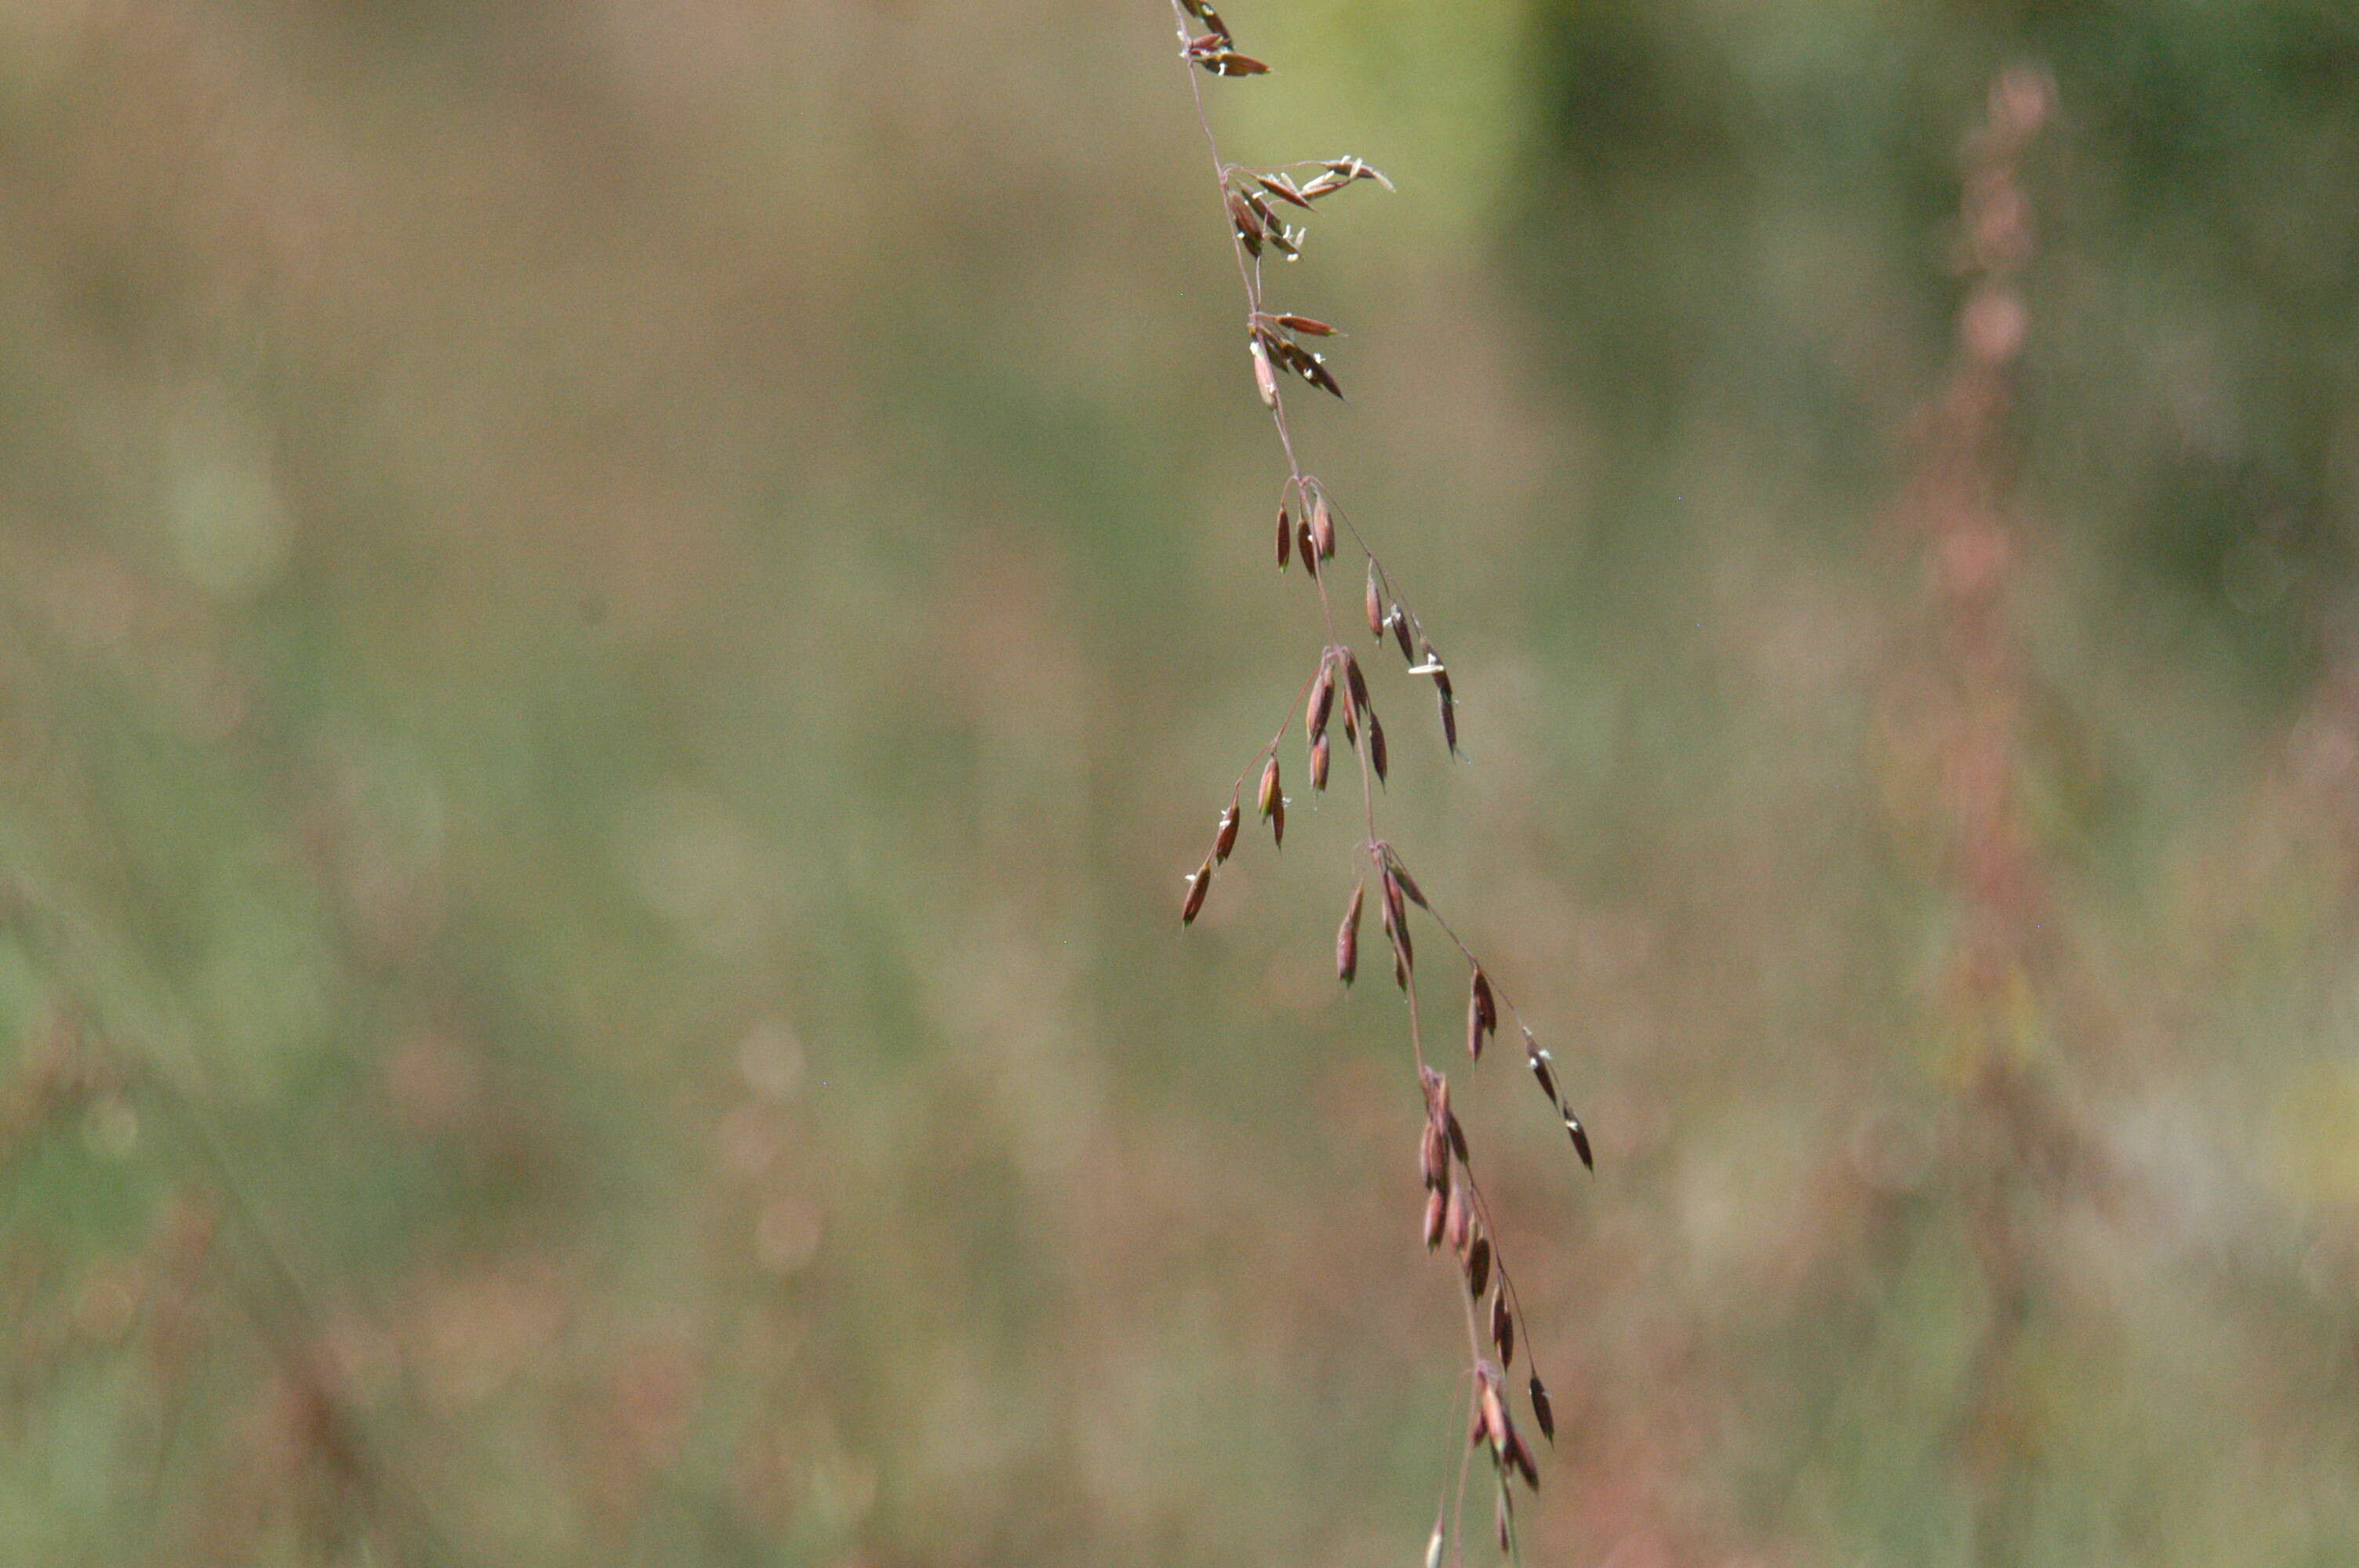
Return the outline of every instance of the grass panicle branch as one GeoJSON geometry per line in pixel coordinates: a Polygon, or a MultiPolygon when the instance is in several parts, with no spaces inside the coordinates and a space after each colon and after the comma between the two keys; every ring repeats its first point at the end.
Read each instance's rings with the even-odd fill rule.
{"type": "MultiPolygon", "coordinates": [[[[1409,597],[1325,481],[1305,466],[1289,416],[1288,395],[1298,388],[1345,397],[1323,345],[1339,335],[1328,320],[1271,305],[1267,264],[1299,260],[1312,223],[1338,194],[1364,183],[1392,190],[1387,176],[1354,154],[1258,168],[1225,157],[1205,102],[1206,79],[1264,76],[1270,68],[1239,50],[1230,27],[1206,0],[1173,0],[1181,54],[1245,299],[1242,331],[1256,396],[1270,418],[1286,467],[1275,505],[1275,558],[1282,573],[1299,565],[1310,585],[1323,639],[1314,665],[1276,729],[1239,774],[1201,862],[1187,880],[1180,917],[1191,925],[1205,906],[1216,870],[1236,848],[1247,780],[1255,780],[1255,809],[1282,846],[1288,801],[1281,752],[1299,714],[1310,789],[1328,789],[1336,729],[1355,760],[1364,833],[1354,853],[1364,861],[1334,937],[1337,979],[1347,986],[1357,977],[1361,925],[1373,884],[1379,928],[1406,1010],[1411,1058],[1423,1102],[1419,1160],[1424,1192],[1422,1235],[1429,1251],[1449,1254],[1462,1288],[1468,1346],[1466,1454],[1484,1453],[1496,1483],[1495,1519],[1501,1551],[1515,1550],[1513,1484],[1537,1490],[1539,1468],[1517,1419],[1511,1373],[1520,1342],[1527,1351],[1522,1405],[1544,1440],[1554,1443],[1555,1419],[1545,1382],[1529,1365],[1524,1304],[1499,1242],[1493,1207],[1476,1179],[1467,1136],[1451,1105],[1450,1078],[1430,1060],[1419,1016],[1414,920],[1427,921],[1466,968],[1466,1044],[1471,1068],[1498,1031],[1503,1012],[1521,1034],[1535,1080],[1584,1167],[1594,1169],[1587,1131],[1560,1088],[1552,1058],[1493,972],[1434,905],[1379,824],[1379,794],[1391,776],[1391,746],[1368,676],[1338,616],[1339,553],[1356,555],[1364,621],[1375,655],[1397,653],[1407,678],[1430,684],[1445,754],[1460,755],[1455,693],[1447,664],[1409,597]]],[[[1462,1454],[1453,1492],[1437,1516],[1427,1561],[1462,1560],[1466,1466],[1462,1454]]]]}

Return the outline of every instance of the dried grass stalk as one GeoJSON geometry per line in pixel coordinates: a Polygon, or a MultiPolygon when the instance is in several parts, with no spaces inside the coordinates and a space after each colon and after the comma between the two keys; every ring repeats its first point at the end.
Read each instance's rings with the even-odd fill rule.
{"type": "MultiPolygon", "coordinates": [[[[1308,346],[1339,335],[1325,319],[1266,306],[1265,270],[1273,259],[1297,260],[1327,199],[1364,180],[1392,189],[1383,173],[1350,154],[1275,168],[1251,168],[1224,158],[1204,107],[1203,79],[1266,76],[1267,65],[1237,50],[1233,31],[1204,0],[1173,0],[1182,57],[1203,130],[1245,300],[1245,334],[1256,397],[1270,416],[1287,469],[1276,516],[1275,551],[1281,572],[1299,556],[1311,585],[1323,643],[1299,699],[1256,756],[1256,808],[1282,845],[1287,805],[1277,751],[1299,711],[1314,792],[1327,788],[1332,758],[1330,728],[1340,707],[1344,742],[1358,752],[1364,865],[1334,936],[1336,975],[1347,986],[1357,975],[1359,926],[1370,872],[1377,884],[1379,922],[1406,1003],[1410,1049],[1427,1109],[1419,1137],[1420,1233],[1430,1251],[1447,1246],[1467,1289],[1472,1437],[1490,1454],[1500,1489],[1496,1523],[1503,1548],[1513,1539],[1509,1479],[1537,1487],[1537,1471],[1510,1416],[1503,1368],[1513,1362],[1523,1312],[1506,1260],[1496,1249],[1488,1204],[1474,1176],[1465,1132],[1451,1105],[1448,1079],[1428,1064],[1419,1013],[1411,908],[1429,920],[1467,967],[1466,1047],[1476,1065],[1506,1011],[1526,1038],[1528,1063],[1553,1112],[1564,1121],[1584,1167],[1592,1163],[1587,1137],[1560,1094],[1552,1061],[1514,1006],[1377,829],[1377,788],[1389,783],[1390,746],[1362,664],[1340,630],[1325,569],[1348,538],[1364,565],[1364,616],[1373,646],[1395,645],[1410,675],[1433,680],[1445,756],[1458,756],[1458,721],[1451,676],[1408,598],[1320,478],[1302,468],[1286,396],[1297,382],[1341,399],[1343,391],[1323,351],[1308,346]]],[[[1182,921],[1191,923],[1204,904],[1214,868],[1234,846],[1245,780],[1241,775],[1203,864],[1189,880],[1182,921]]],[[[1437,1568],[1462,1518],[1465,1479],[1462,1468],[1455,1507],[1439,1514],[1427,1552],[1429,1568],[1437,1568]]],[[[1529,1402],[1540,1430],[1553,1441],[1555,1420],[1537,1373],[1528,1379],[1529,1402]]]]}

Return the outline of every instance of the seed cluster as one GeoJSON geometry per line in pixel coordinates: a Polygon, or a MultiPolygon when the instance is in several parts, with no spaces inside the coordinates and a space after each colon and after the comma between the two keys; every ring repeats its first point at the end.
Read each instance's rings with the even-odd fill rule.
{"type": "MultiPolygon", "coordinates": [[[[1321,348],[1339,332],[1323,319],[1266,306],[1263,266],[1270,256],[1297,261],[1323,200],[1364,180],[1392,189],[1386,176],[1354,155],[1260,168],[1225,160],[1205,114],[1201,75],[1230,78],[1268,75],[1267,64],[1237,51],[1231,29],[1205,0],[1173,0],[1183,56],[1208,144],[1246,299],[1245,335],[1257,397],[1271,417],[1288,464],[1276,505],[1275,557],[1282,573],[1299,561],[1314,592],[1325,639],[1300,694],[1236,782],[1203,860],[1187,880],[1180,917],[1191,925],[1204,908],[1215,871],[1236,848],[1246,779],[1255,779],[1255,808],[1282,848],[1288,806],[1280,753],[1299,714],[1311,790],[1323,793],[1329,785],[1336,729],[1356,762],[1366,833],[1356,851],[1366,859],[1334,936],[1336,977],[1348,987],[1358,975],[1361,924],[1373,880],[1380,930],[1406,1003],[1411,1048],[1426,1110],[1419,1136],[1424,1242],[1430,1252],[1449,1249],[1467,1293],[1469,1449],[1488,1454],[1497,1485],[1496,1522],[1502,1552],[1513,1548],[1512,1480],[1537,1490],[1539,1473],[1512,1411],[1507,1381],[1525,1316],[1442,1073],[1428,1062],[1419,1024],[1412,907],[1467,966],[1466,1042],[1471,1067],[1498,1033],[1503,1010],[1522,1034],[1535,1079],[1585,1168],[1594,1169],[1588,1135],[1559,1087],[1552,1058],[1473,952],[1433,906],[1397,851],[1377,832],[1376,795],[1390,778],[1390,745],[1360,658],[1339,628],[1330,580],[1345,538],[1364,562],[1364,615],[1374,650],[1397,649],[1408,676],[1432,682],[1445,754],[1460,755],[1455,697],[1447,665],[1392,575],[1320,478],[1303,469],[1288,416],[1286,392],[1297,381],[1342,399],[1343,391],[1321,348]]],[[[1427,1561],[1436,1568],[1462,1516],[1466,1472],[1461,1465],[1456,1502],[1438,1513],[1427,1561]]],[[[1540,1375],[1527,1367],[1525,1394],[1533,1423],[1552,1444],[1555,1415],[1540,1375]]]]}

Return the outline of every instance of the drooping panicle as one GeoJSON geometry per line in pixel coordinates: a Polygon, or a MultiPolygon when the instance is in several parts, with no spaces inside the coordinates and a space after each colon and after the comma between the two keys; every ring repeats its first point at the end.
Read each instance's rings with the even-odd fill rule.
{"type": "MultiPolygon", "coordinates": [[[[1470,1298],[1469,1345],[1477,1387],[1473,1440],[1487,1446],[1500,1484],[1495,1523],[1503,1550],[1514,1546],[1511,1476],[1537,1484],[1530,1459],[1507,1406],[1505,1376],[1528,1330],[1508,1263],[1490,1228],[1491,1207],[1479,1185],[1447,1077],[1430,1065],[1418,1016],[1410,905],[1470,964],[1466,1044],[1474,1061],[1498,1032],[1500,1009],[1515,1010],[1379,832],[1376,785],[1389,785],[1389,743],[1361,662],[1343,639],[1327,569],[1347,535],[1366,566],[1362,609],[1375,647],[1392,642],[1414,675],[1434,678],[1446,750],[1455,757],[1458,741],[1451,682],[1417,618],[1361,528],[1296,455],[1302,431],[1287,397],[1300,384],[1341,398],[1343,391],[1323,352],[1336,330],[1315,315],[1269,309],[1264,295],[1264,264],[1300,256],[1308,228],[1327,212],[1326,199],[1365,180],[1391,189],[1386,175],[1353,155],[1256,168],[1225,158],[1207,116],[1218,190],[1246,294],[1245,327],[1256,395],[1274,424],[1288,469],[1277,510],[1273,546],[1281,572],[1299,557],[1312,584],[1324,645],[1299,705],[1314,800],[1329,785],[1335,709],[1341,708],[1344,744],[1358,748],[1366,836],[1359,845],[1378,884],[1380,917],[1397,983],[1408,996],[1410,1044],[1427,1102],[1419,1141],[1421,1237],[1430,1251],[1447,1246],[1470,1298]]],[[[1245,53],[1208,0],[1175,0],[1182,59],[1201,110],[1209,78],[1255,78],[1269,74],[1266,63],[1245,53]]],[[[1279,754],[1295,715],[1289,713],[1251,764],[1257,809],[1282,847],[1288,808],[1279,754]]],[[[1190,924],[1204,907],[1212,873],[1237,847],[1244,775],[1219,821],[1211,852],[1189,881],[1182,919],[1190,924]]],[[[1347,987],[1355,980],[1367,875],[1356,881],[1334,938],[1336,975],[1347,987]]],[[[1587,1160],[1586,1138],[1561,1102],[1548,1059],[1526,1032],[1535,1074],[1587,1160]]],[[[1438,1510],[1426,1568],[1441,1568],[1456,1513],[1438,1510]]],[[[1545,1393],[1535,1376],[1531,1382],[1540,1430],[1554,1437],[1545,1393]]]]}

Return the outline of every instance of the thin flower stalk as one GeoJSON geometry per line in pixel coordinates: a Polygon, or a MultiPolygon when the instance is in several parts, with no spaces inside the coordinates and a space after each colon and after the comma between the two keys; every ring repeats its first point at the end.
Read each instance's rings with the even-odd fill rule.
{"type": "Polygon", "coordinates": [[[1236,847],[1248,802],[1282,848],[1288,801],[1284,742],[1299,718],[1310,789],[1327,788],[1337,730],[1358,774],[1364,834],[1354,852],[1364,862],[1335,936],[1336,974],[1348,986],[1360,970],[1362,925],[1370,904],[1406,1008],[1411,1059],[1423,1103],[1419,1160],[1424,1192],[1422,1234],[1429,1250],[1451,1255],[1462,1287],[1468,1345],[1466,1440],[1452,1496],[1438,1513],[1426,1561],[1462,1560],[1467,1456],[1484,1451],[1497,1484],[1495,1519],[1502,1551],[1514,1549],[1513,1485],[1536,1491],[1539,1475],[1517,1411],[1552,1444],[1554,1414],[1543,1379],[1531,1368],[1524,1304],[1498,1241],[1493,1207],[1475,1178],[1467,1138],[1451,1105],[1449,1077],[1430,1062],[1420,1018],[1414,921],[1436,929],[1467,968],[1466,1044],[1472,1066],[1496,1034],[1504,1013],[1524,1039],[1527,1065],[1584,1167],[1594,1168],[1587,1131],[1561,1092],[1553,1059],[1490,969],[1437,910],[1379,825],[1379,796],[1390,775],[1392,749],[1371,683],[1338,611],[1338,555],[1349,543],[1374,657],[1397,653],[1409,679],[1430,683],[1446,755],[1459,756],[1458,713],[1449,668],[1413,603],[1323,479],[1304,465],[1288,400],[1298,390],[1345,396],[1326,346],[1341,334],[1326,319],[1275,306],[1268,297],[1269,263],[1299,259],[1312,222],[1339,193],[1364,183],[1393,189],[1383,172],[1351,154],[1264,168],[1225,157],[1205,103],[1205,80],[1267,76],[1269,66],[1238,49],[1234,33],[1207,0],[1173,0],[1182,68],[1189,80],[1244,294],[1243,338],[1256,395],[1270,417],[1286,469],[1274,506],[1276,565],[1309,578],[1322,639],[1314,665],[1278,725],[1238,775],[1201,862],[1187,879],[1180,915],[1190,925],[1205,906],[1216,871],[1236,847]],[[1510,1378],[1519,1346],[1526,1354],[1520,1401],[1510,1378]]]}

